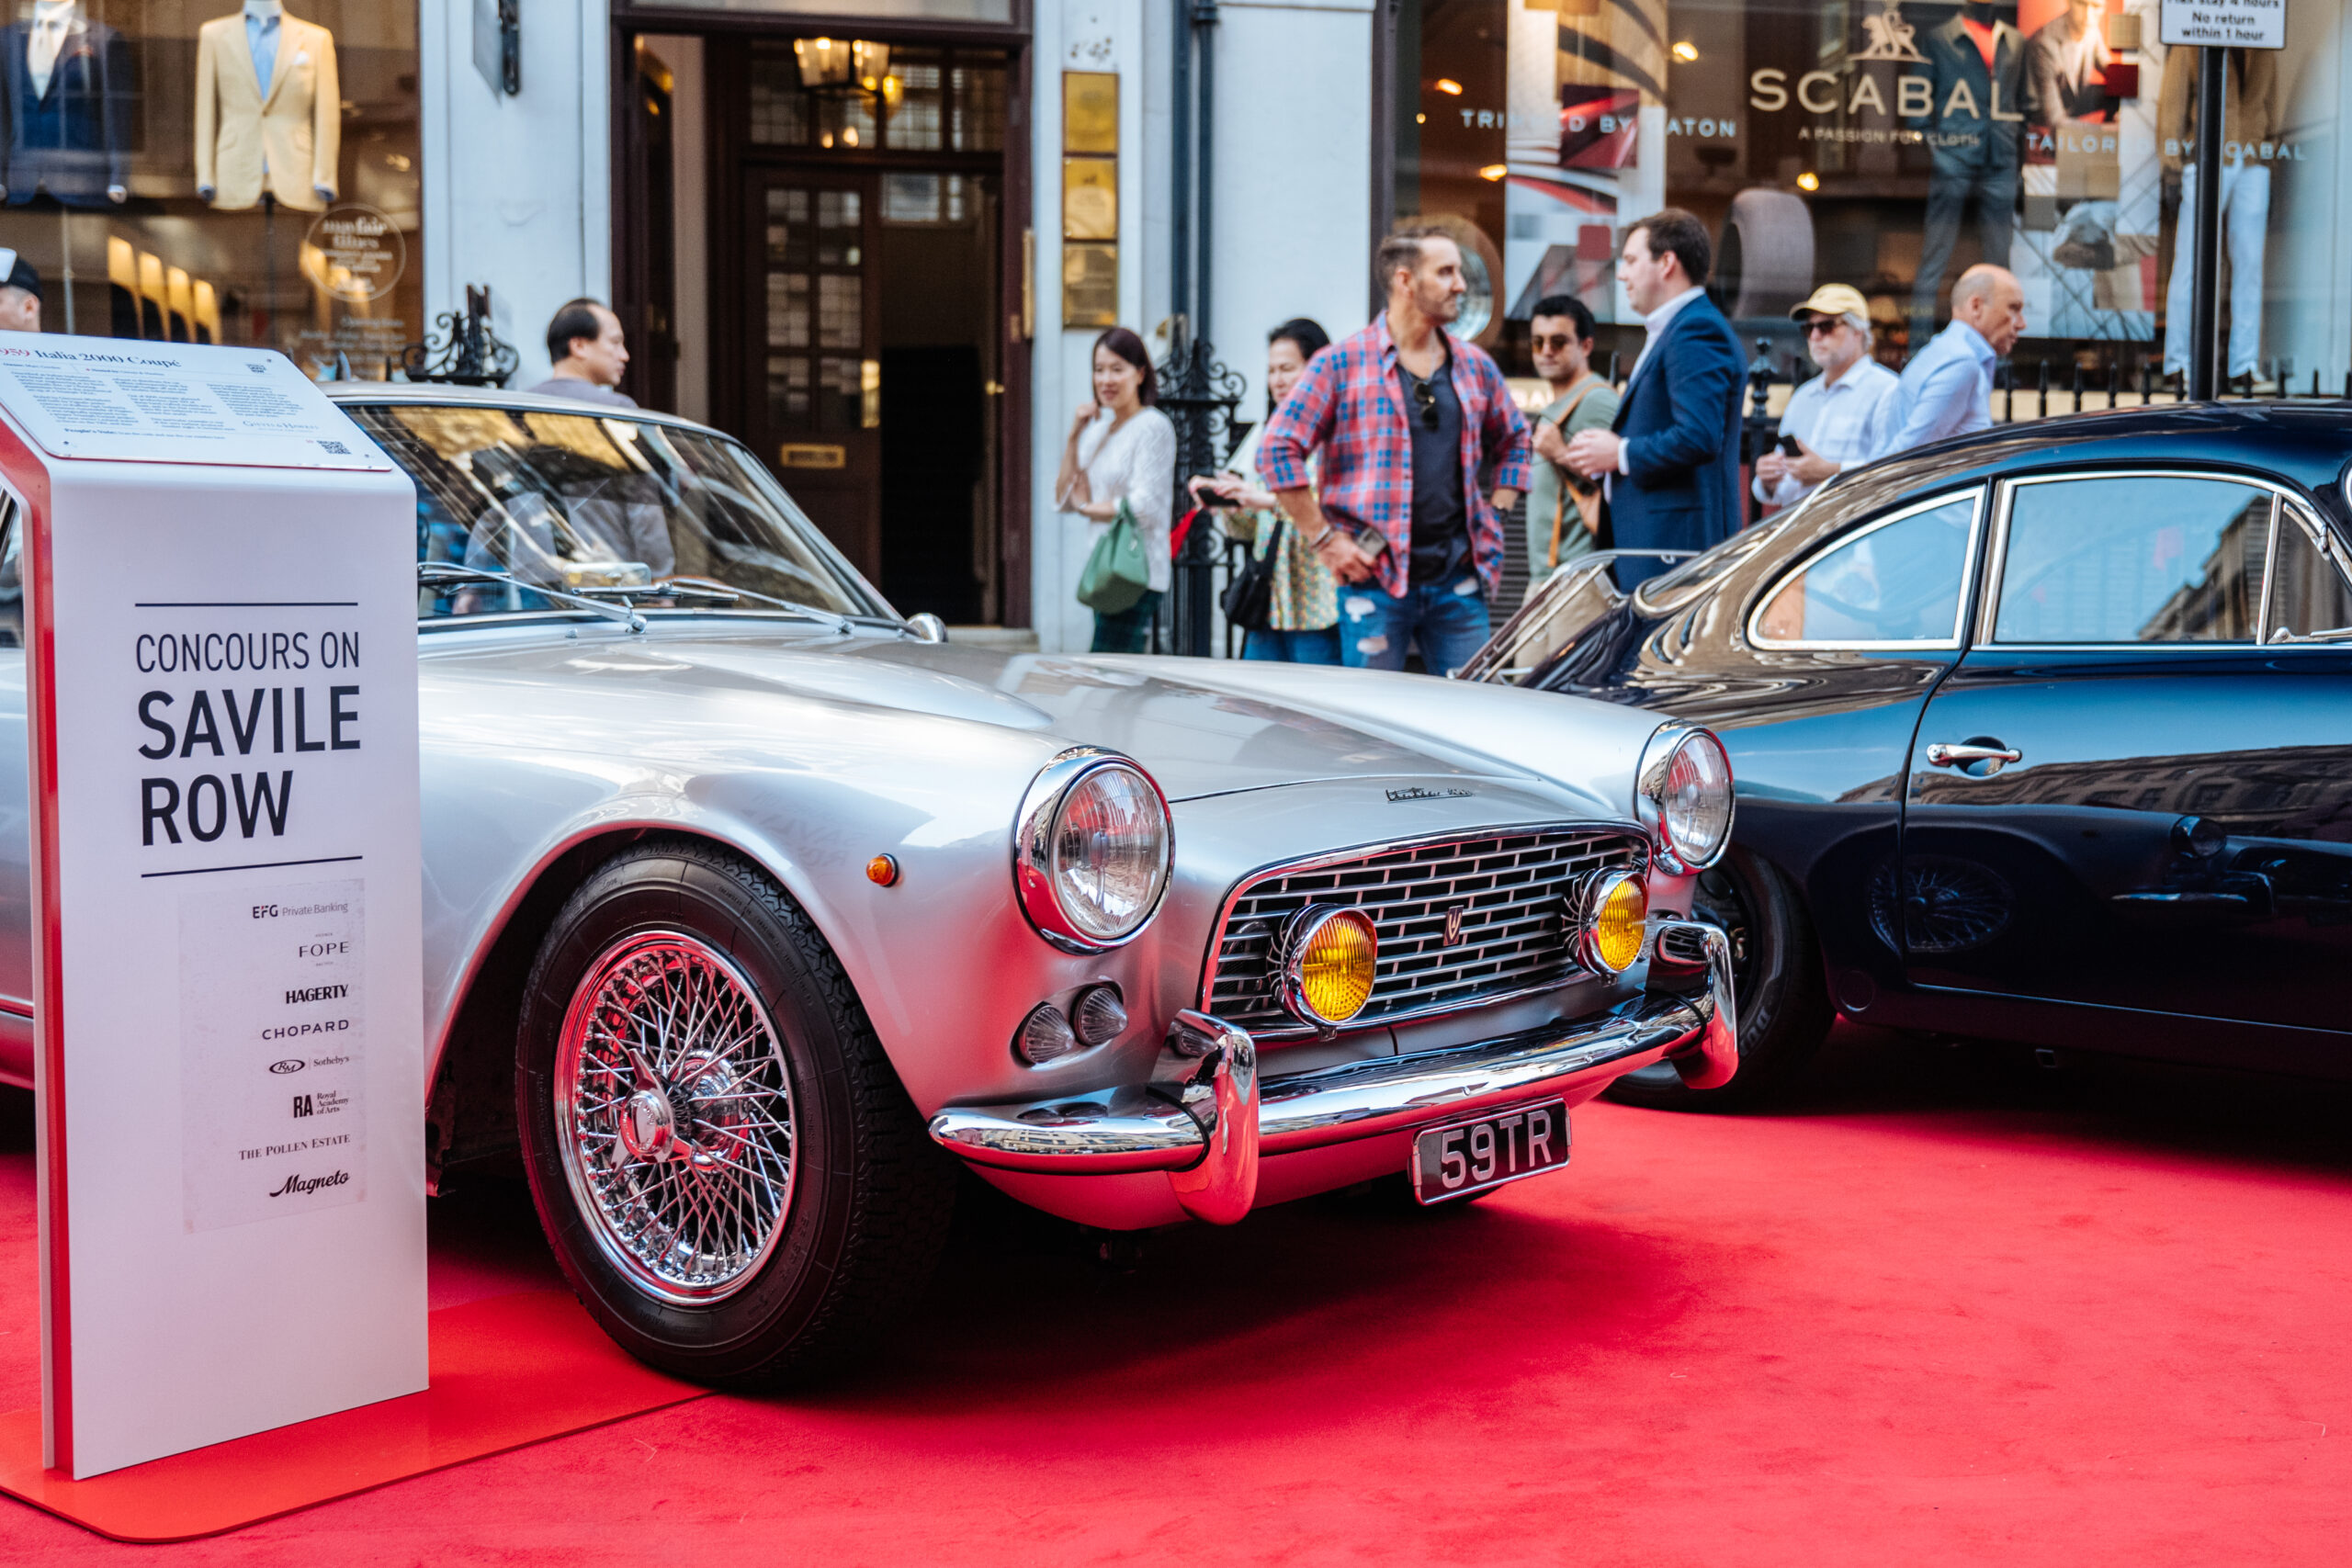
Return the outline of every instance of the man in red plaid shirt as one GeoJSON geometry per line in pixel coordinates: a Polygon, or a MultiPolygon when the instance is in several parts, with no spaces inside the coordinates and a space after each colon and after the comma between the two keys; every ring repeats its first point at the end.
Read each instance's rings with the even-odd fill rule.
{"type": "Polygon", "coordinates": [[[1259,470],[1303,539],[1340,579],[1341,661],[1350,666],[1399,671],[1415,639],[1430,673],[1460,668],[1490,636],[1489,603],[1499,588],[1505,548],[1500,517],[1529,482],[1531,446],[1528,429],[1492,357],[1446,333],[1466,292],[1459,247],[1441,228],[1424,225],[1384,241],[1376,265],[1388,288],[1388,309],[1366,328],[1317,354],[1289,398],[1270,420],[1260,447],[1259,470]],[[1492,503],[1476,490],[1479,476],[1493,464],[1492,503]],[[1319,469],[1310,489],[1309,453],[1319,453],[1319,469]]]}

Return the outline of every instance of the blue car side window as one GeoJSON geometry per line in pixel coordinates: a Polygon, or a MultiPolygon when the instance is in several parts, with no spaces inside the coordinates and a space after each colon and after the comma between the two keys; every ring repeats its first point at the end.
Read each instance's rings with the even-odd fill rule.
{"type": "Polygon", "coordinates": [[[1756,615],[1755,639],[1764,647],[1844,647],[1955,646],[1971,558],[1977,495],[1973,492],[1868,527],[1830,547],[1781,583],[1756,615]]]}
{"type": "Polygon", "coordinates": [[[2272,492],[2232,480],[2188,475],[2118,475],[2017,484],[2012,495],[1994,640],[2012,644],[2120,644],[2251,641],[2268,537],[2272,492]]]}

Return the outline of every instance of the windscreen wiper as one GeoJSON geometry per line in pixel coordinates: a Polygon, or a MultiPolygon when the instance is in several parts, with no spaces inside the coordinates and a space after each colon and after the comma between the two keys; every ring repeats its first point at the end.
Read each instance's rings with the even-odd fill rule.
{"type": "Polygon", "coordinates": [[[628,592],[654,594],[675,588],[716,598],[722,597],[729,601],[748,600],[808,618],[827,626],[841,635],[852,635],[854,629],[846,617],[806,604],[721,583],[707,578],[678,576],[665,579],[649,590],[632,590],[628,592]]]}
{"type": "Polygon", "coordinates": [[[539,594],[543,597],[587,610],[609,619],[618,619],[636,634],[646,630],[647,623],[629,604],[610,604],[583,593],[521,581],[509,572],[469,567],[452,562],[424,562],[417,564],[417,580],[421,586],[471,582],[506,586],[539,594]]]}

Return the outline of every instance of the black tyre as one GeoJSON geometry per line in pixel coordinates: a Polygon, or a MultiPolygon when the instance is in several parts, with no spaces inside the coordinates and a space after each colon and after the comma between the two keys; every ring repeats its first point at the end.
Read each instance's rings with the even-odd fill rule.
{"type": "Polygon", "coordinates": [[[1621,1077],[1605,1092],[1618,1101],[1664,1110],[1742,1109],[1765,1101],[1801,1076],[1822,1044],[1835,1015],[1826,991],[1817,939],[1795,888],[1774,865],[1735,846],[1717,865],[1698,877],[1693,916],[1721,926],[1731,938],[1739,1028],[1740,1067],[1731,1083],[1713,1090],[1691,1091],[1670,1065],[1660,1064],[1621,1077]]]}
{"type": "Polygon", "coordinates": [[[544,940],[526,988],[517,1044],[518,1114],[530,1184],[542,1225],[574,1292],[613,1338],[638,1358],[673,1374],[712,1384],[766,1386],[820,1376],[853,1361],[931,1275],[951,1219],[956,1171],[928,1138],[841,966],[804,912],[753,863],[694,840],[640,843],[600,868],[566,903],[544,940]]]}

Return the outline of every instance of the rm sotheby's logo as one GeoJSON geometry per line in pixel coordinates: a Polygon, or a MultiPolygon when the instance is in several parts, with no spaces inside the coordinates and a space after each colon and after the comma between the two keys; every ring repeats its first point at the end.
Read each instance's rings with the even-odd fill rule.
{"type": "Polygon", "coordinates": [[[1385,790],[1386,798],[1391,802],[1467,797],[1475,792],[1464,788],[1449,788],[1432,791],[1417,786],[1385,790]]]}
{"type": "Polygon", "coordinates": [[[267,1194],[272,1197],[290,1194],[306,1195],[323,1188],[347,1184],[350,1179],[347,1171],[339,1169],[330,1175],[316,1177],[304,1177],[289,1175],[280,1186],[267,1194]]]}
{"type": "Polygon", "coordinates": [[[279,1075],[288,1075],[303,1070],[307,1063],[298,1058],[286,1058],[269,1064],[267,1069],[270,1073],[279,1075]]]}

